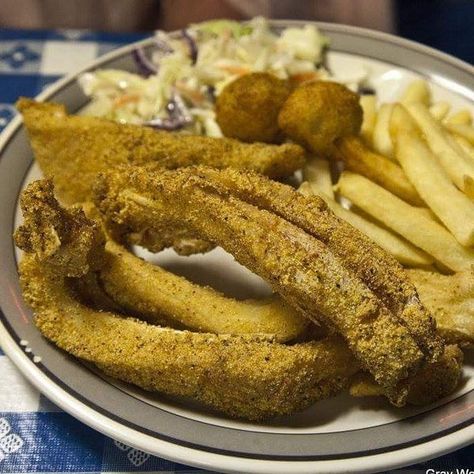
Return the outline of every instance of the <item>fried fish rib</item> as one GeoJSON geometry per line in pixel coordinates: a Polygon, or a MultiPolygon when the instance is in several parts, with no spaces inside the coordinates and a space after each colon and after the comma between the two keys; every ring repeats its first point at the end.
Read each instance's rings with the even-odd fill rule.
{"type": "Polygon", "coordinates": [[[346,267],[357,275],[384,303],[399,319],[406,327],[424,353],[429,359],[434,360],[442,354],[443,344],[437,335],[434,319],[422,304],[414,286],[400,265],[394,258],[349,224],[336,216],[319,196],[303,196],[289,186],[269,180],[254,173],[229,169],[219,170],[206,167],[200,167],[188,170],[189,174],[196,173],[207,179],[206,187],[220,193],[227,193],[255,206],[272,212],[299,227],[325,244],[332,253],[341,259],[346,267]]]}
{"type": "Polygon", "coordinates": [[[33,256],[27,254],[20,264],[21,280],[25,299],[35,312],[35,322],[44,336],[74,356],[93,363],[107,374],[147,390],[192,398],[231,416],[257,420],[301,410],[318,400],[332,395],[347,385],[348,379],[357,369],[357,365],[341,340],[331,338],[323,341],[289,346],[241,336],[221,336],[162,328],[129,318],[125,319],[108,312],[91,310],[74,299],[65,281],[52,274],[33,256]]]}
{"type": "Polygon", "coordinates": [[[416,286],[422,300],[435,316],[438,328],[443,337],[449,342],[458,344],[464,347],[474,348],[474,270],[457,273],[453,275],[443,275],[427,271],[417,270],[407,270],[408,275],[416,286]]]}
{"type": "MultiPolygon", "coordinates": [[[[427,405],[439,399],[452,393],[457,387],[460,381],[463,358],[463,354],[457,345],[447,345],[442,356],[436,362],[432,362],[427,364],[421,368],[416,377],[413,377],[409,392],[407,398],[407,402],[413,405],[427,405]]],[[[357,397],[378,396],[383,395],[383,391],[380,386],[376,384],[371,376],[365,372],[361,372],[354,377],[350,390],[351,395],[357,397]]]]}
{"type": "Polygon", "coordinates": [[[68,277],[80,277],[71,282],[80,297],[89,301],[98,309],[117,311],[124,309],[129,313],[152,323],[218,334],[242,335],[259,333],[280,342],[296,339],[307,327],[307,319],[276,297],[259,300],[247,300],[239,301],[224,296],[213,289],[200,286],[140,259],[112,240],[105,241],[99,223],[94,222],[97,213],[89,205],[85,205],[86,216],[78,206],[67,209],[60,206],[53,194],[53,185],[51,181],[43,180],[31,183],[22,195],[21,202],[25,221],[15,234],[16,244],[27,252],[34,252],[53,269],[57,267],[62,274],[65,270],[68,277]]]}
{"type": "MultiPolygon", "coordinates": [[[[168,330],[148,325],[132,319],[124,319],[109,312],[92,310],[75,299],[76,281],[91,278],[101,304],[105,298],[95,286],[96,271],[91,272],[90,259],[96,259],[98,252],[90,251],[102,245],[98,226],[73,209],[61,209],[53,199],[51,182],[39,181],[29,186],[22,199],[26,222],[17,233],[18,242],[28,253],[21,263],[21,277],[25,298],[37,312],[36,321],[46,337],[77,356],[95,363],[107,373],[150,390],[158,390],[169,394],[189,396],[234,416],[256,419],[287,413],[301,409],[318,399],[331,395],[346,385],[349,377],[357,371],[357,365],[347,347],[337,338],[328,338],[323,341],[286,346],[250,337],[227,337],[168,330]],[[54,234],[55,250],[45,254],[42,246],[54,234]],[[73,272],[81,278],[65,278],[70,272],[70,263],[74,260],[81,263],[73,272]],[[276,363],[277,367],[272,368],[267,365],[276,363]],[[261,372],[265,376],[264,380],[259,379],[261,372]],[[217,387],[222,387],[225,392],[221,393],[217,387]]],[[[408,400],[412,399],[413,388],[409,385],[408,400]]],[[[425,386],[418,384],[422,394],[425,386]]]]}
{"type": "Polygon", "coordinates": [[[90,193],[90,187],[96,174],[118,165],[131,164],[143,164],[151,161],[158,162],[164,167],[173,168],[195,164],[205,164],[217,167],[225,167],[248,168],[274,178],[290,176],[304,164],[304,151],[300,146],[292,144],[276,145],[258,144],[244,144],[232,139],[182,135],[159,131],[147,127],[132,125],[125,125],[98,118],[81,116],[67,115],[64,106],[57,104],[45,104],[22,98],[17,103],[17,108],[22,113],[36,159],[46,177],[53,178],[58,196],[66,203],[70,204],[88,200],[90,193]]]}
{"type": "Polygon", "coordinates": [[[163,314],[191,330],[221,334],[239,335],[250,334],[267,334],[277,341],[282,342],[294,339],[302,333],[307,326],[307,319],[286,304],[277,296],[261,299],[251,299],[240,301],[225,296],[213,289],[200,286],[138,258],[113,241],[108,241],[106,245],[107,263],[100,272],[100,279],[105,292],[122,307],[128,310],[137,312],[140,318],[153,323],[160,323],[163,314]]]}
{"type": "Polygon", "coordinates": [[[269,282],[288,303],[310,317],[319,317],[329,327],[341,333],[364,367],[372,373],[394,403],[403,405],[407,390],[405,379],[416,372],[426,358],[409,332],[362,281],[344,267],[341,261],[330,252],[326,245],[285,219],[228,194],[215,192],[211,179],[202,178],[197,170],[181,169],[174,171],[153,172],[146,168],[136,167],[123,170],[115,169],[101,177],[96,187],[96,204],[108,221],[117,223],[124,232],[141,232],[151,229],[159,233],[160,226],[175,223],[186,226],[201,237],[220,245],[240,262],[269,282]]]}

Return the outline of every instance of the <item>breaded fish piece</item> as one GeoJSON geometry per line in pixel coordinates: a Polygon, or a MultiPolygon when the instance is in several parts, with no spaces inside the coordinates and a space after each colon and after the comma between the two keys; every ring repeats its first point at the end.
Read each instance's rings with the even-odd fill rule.
{"type": "MultiPolygon", "coordinates": [[[[441,398],[450,394],[458,387],[462,372],[463,353],[457,345],[447,345],[442,356],[435,362],[428,363],[421,368],[416,377],[413,377],[407,398],[408,403],[414,405],[427,405],[441,398]]],[[[355,397],[379,396],[384,394],[382,388],[374,382],[373,377],[366,373],[361,372],[354,377],[350,390],[350,394],[355,397]]]]}
{"type": "Polygon", "coordinates": [[[350,376],[357,371],[357,364],[341,339],[335,338],[290,346],[266,341],[250,336],[222,336],[163,328],[107,312],[93,310],[79,303],[72,295],[66,281],[53,274],[33,255],[26,255],[20,264],[20,273],[24,297],[35,313],[35,323],[44,336],[69,353],[95,365],[109,375],[147,390],[191,398],[231,416],[255,420],[300,411],[316,401],[330,396],[347,386],[350,376]]]}
{"type": "MultiPolygon", "coordinates": [[[[359,369],[350,350],[335,336],[320,341],[286,346],[255,335],[234,337],[192,333],[150,326],[137,320],[121,318],[115,311],[120,309],[104,292],[97,277],[109,254],[104,258],[99,254],[103,244],[100,226],[84,216],[78,208],[62,209],[53,198],[51,181],[38,181],[29,186],[21,198],[26,221],[16,234],[17,240],[27,253],[20,265],[21,278],[25,298],[36,311],[35,319],[43,334],[71,353],[95,364],[108,374],[150,390],[157,390],[173,395],[188,396],[233,416],[256,419],[297,411],[317,400],[331,395],[347,385],[350,377],[359,369]],[[96,311],[77,299],[78,285],[85,292],[102,311],[96,311]],[[79,263],[71,268],[73,261],[79,263]]],[[[420,374],[429,373],[431,378],[421,384],[419,374],[407,385],[408,400],[432,400],[435,395],[440,397],[455,389],[447,382],[459,379],[460,363],[449,370],[442,364],[421,367],[420,374]],[[430,379],[441,381],[434,391],[431,387],[430,379]]],[[[87,216],[93,215],[95,210],[88,205],[87,216]]]]}
{"type": "Polygon", "coordinates": [[[468,348],[474,348],[474,270],[462,272],[451,275],[444,275],[437,273],[415,269],[411,269],[406,272],[415,285],[423,302],[436,318],[438,329],[446,341],[468,348]]]}
{"type": "Polygon", "coordinates": [[[100,281],[106,294],[127,311],[138,314],[140,318],[155,324],[165,324],[189,329],[194,331],[233,335],[256,334],[267,335],[276,341],[281,342],[292,340],[302,334],[308,325],[308,320],[275,295],[264,299],[255,299],[237,300],[223,295],[212,288],[200,286],[137,257],[115,242],[109,240],[106,245],[107,264],[100,271],[100,281]]]}
{"type": "Polygon", "coordinates": [[[66,209],[59,204],[54,195],[53,183],[48,180],[40,180],[30,184],[20,196],[20,206],[23,211],[25,223],[17,229],[14,235],[16,245],[25,252],[35,254],[52,269],[57,268],[64,275],[68,277],[79,277],[99,268],[104,264],[103,247],[106,241],[100,225],[86,217],[83,210],[77,206],[66,209]]]}
{"type": "Polygon", "coordinates": [[[426,359],[412,334],[372,291],[332,253],[326,245],[292,223],[278,215],[257,207],[224,190],[218,193],[218,183],[196,169],[184,169],[154,172],[144,167],[131,167],[121,170],[115,169],[101,176],[95,190],[95,203],[108,222],[116,225],[125,234],[132,232],[139,235],[152,231],[159,235],[160,229],[172,225],[185,226],[198,236],[221,246],[241,263],[269,282],[281,297],[308,317],[320,320],[331,329],[341,334],[364,368],[373,374],[377,382],[382,385],[392,402],[399,405],[403,404],[407,393],[406,379],[414,375],[426,359]]]}
{"type": "MultiPolygon", "coordinates": [[[[408,330],[428,359],[434,361],[442,354],[443,344],[436,331],[434,318],[421,302],[415,287],[402,267],[396,260],[367,237],[342,219],[338,218],[328,207],[324,200],[318,196],[304,196],[289,186],[275,182],[251,172],[228,169],[218,170],[207,167],[198,167],[181,173],[196,174],[206,180],[206,187],[218,193],[232,195],[261,209],[267,210],[287,220],[325,244],[330,251],[342,260],[343,264],[367,285],[408,330]]],[[[150,229],[133,235],[133,242],[149,246],[154,234],[150,229]]],[[[155,250],[159,249],[161,242],[157,242],[155,250]]],[[[150,171],[156,167],[152,164],[150,171]]]]}
{"type": "Polygon", "coordinates": [[[78,277],[71,282],[79,298],[90,302],[95,308],[123,312],[156,324],[204,332],[233,335],[260,334],[279,342],[295,339],[303,333],[308,325],[308,320],[276,296],[260,300],[251,299],[240,301],[225,296],[213,289],[200,286],[140,259],[109,238],[105,241],[101,223],[97,221],[98,212],[88,204],[84,206],[85,212],[79,207],[64,208],[55,200],[52,181],[45,180],[32,183],[22,194],[21,203],[24,215],[24,223],[15,233],[16,244],[27,252],[33,252],[53,270],[58,266],[60,273],[70,277],[78,277]]]}
{"type": "Polygon", "coordinates": [[[443,345],[436,333],[435,322],[431,314],[422,304],[414,286],[401,266],[393,257],[377,245],[369,238],[333,213],[320,196],[305,196],[286,185],[271,181],[254,173],[229,169],[218,170],[200,166],[196,173],[208,180],[207,187],[212,187],[217,192],[230,194],[261,209],[270,211],[296,225],[325,244],[331,252],[342,260],[345,266],[361,279],[383,302],[407,328],[427,357],[434,360],[443,352],[443,345]]]}
{"type": "Polygon", "coordinates": [[[195,164],[204,164],[216,167],[234,167],[243,169],[247,168],[274,178],[290,176],[304,164],[304,151],[300,146],[293,144],[286,144],[278,146],[258,143],[245,144],[233,139],[186,135],[154,130],[147,127],[132,125],[125,125],[99,118],[81,116],[67,115],[65,107],[58,104],[39,103],[29,99],[22,98],[17,103],[17,108],[22,114],[30,139],[34,154],[45,176],[54,180],[57,195],[67,204],[87,201],[90,195],[90,187],[96,174],[118,165],[131,164],[143,164],[151,161],[158,162],[164,167],[173,168],[195,164]]]}

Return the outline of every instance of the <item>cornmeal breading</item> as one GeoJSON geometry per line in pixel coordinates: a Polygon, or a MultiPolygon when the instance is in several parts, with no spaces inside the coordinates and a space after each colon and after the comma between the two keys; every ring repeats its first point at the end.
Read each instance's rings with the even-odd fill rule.
{"type": "Polygon", "coordinates": [[[35,156],[45,176],[53,179],[57,195],[64,203],[71,204],[88,200],[92,183],[97,173],[119,165],[158,162],[164,167],[173,168],[195,164],[204,164],[216,167],[234,167],[243,169],[248,168],[274,178],[290,176],[303,165],[305,152],[301,147],[295,144],[271,145],[258,143],[245,144],[233,139],[186,135],[154,130],[148,127],[133,125],[125,125],[99,118],[81,116],[67,115],[64,106],[52,103],[40,103],[27,99],[20,99],[16,105],[22,114],[35,156]]]}
{"type": "Polygon", "coordinates": [[[109,241],[106,245],[107,264],[100,270],[100,280],[106,293],[123,308],[139,314],[141,318],[156,324],[165,324],[202,332],[237,335],[250,334],[266,334],[278,342],[293,340],[303,333],[308,323],[307,319],[285,303],[276,295],[263,299],[238,300],[223,295],[212,288],[200,286],[135,256],[113,241],[109,241]]]}
{"type": "Polygon", "coordinates": [[[399,319],[407,328],[427,357],[432,360],[436,360],[442,352],[443,346],[436,332],[434,319],[420,301],[414,286],[401,266],[396,260],[367,237],[342,219],[338,218],[328,207],[320,196],[303,196],[289,186],[271,181],[254,173],[229,169],[222,170],[200,167],[194,171],[207,181],[205,186],[219,193],[228,193],[248,203],[271,212],[296,225],[325,244],[331,252],[342,260],[345,266],[361,279],[384,303],[399,319]]]}
{"type": "MultiPolygon", "coordinates": [[[[67,210],[60,207],[52,196],[52,184],[47,181],[38,181],[29,186],[23,195],[22,206],[25,216],[25,222],[16,233],[17,242],[26,252],[20,264],[20,278],[25,299],[35,312],[35,322],[43,335],[68,352],[95,365],[110,375],[148,390],[154,390],[173,395],[190,397],[232,416],[256,420],[300,410],[320,399],[330,396],[348,385],[350,377],[358,370],[358,365],[340,338],[332,337],[319,341],[290,345],[278,344],[258,335],[230,336],[189,332],[160,327],[110,312],[90,308],[76,298],[75,281],[92,273],[95,266],[91,263],[104,248],[104,242],[100,240],[100,228],[77,208],[67,210]],[[79,263],[71,273],[72,261],[79,263]],[[46,241],[48,252],[44,251],[46,241]]],[[[212,298],[202,304],[211,305],[212,298]]],[[[98,258],[103,265],[106,258],[98,258]]]]}
{"type": "MultiPolygon", "coordinates": [[[[458,387],[462,372],[463,353],[457,345],[447,345],[442,356],[435,362],[431,362],[424,365],[417,374],[417,376],[412,378],[410,387],[407,398],[407,402],[413,405],[427,405],[434,402],[439,399],[450,394],[458,387]]],[[[374,396],[383,395],[383,390],[374,382],[373,377],[366,373],[361,372],[354,377],[350,390],[351,395],[358,397],[374,396]]]]}
{"type": "MultiPolygon", "coordinates": [[[[108,222],[116,225],[115,231],[137,235],[159,235],[162,229],[175,225],[187,228],[194,234],[221,246],[241,263],[268,281],[283,299],[309,317],[319,320],[342,335],[361,363],[385,389],[387,394],[394,403],[403,405],[407,392],[405,379],[415,374],[426,358],[410,330],[395,316],[366,284],[343,265],[343,261],[331,252],[328,246],[291,222],[299,222],[295,213],[289,218],[280,217],[281,212],[272,213],[247,202],[252,199],[252,194],[244,198],[242,190],[234,191],[238,186],[222,187],[206,168],[192,168],[169,171],[136,167],[122,170],[115,169],[102,176],[96,188],[96,204],[108,222]]],[[[288,201],[275,185],[275,199],[281,199],[289,207],[288,201]]],[[[349,240],[356,231],[349,226],[349,232],[341,238],[349,240]]],[[[265,202],[264,206],[270,207],[262,197],[257,204],[265,202]]],[[[325,214],[331,216],[331,212],[324,206],[325,214]]],[[[300,196],[295,193],[295,201],[300,196]]],[[[339,220],[333,216],[335,224],[339,220]]]]}
{"type": "MultiPolygon", "coordinates": [[[[275,342],[270,335],[248,334],[244,336],[233,336],[166,329],[124,316],[127,312],[117,295],[120,289],[126,294],[143,284],[144,290],[136,297],[153,303],[155,311],[172,312],[166,299],[150,300],[146,290],[146,280],[161,278],[142,265],[148,266],[111,240],[105,241],[97,214],[91,206],[86,206],[87,216],[77,207],[65,209],[54,199],[51,181],[36,181],[21,196],[25,221],[16,234],[17,243],[27,252],[19,267],[24,296],[35,312],[35,322],[45,336],[70,353],[95,364],[108,374],[146,389],[195,399],[232,416],[257,420],[300,410],[317,400],[331,396],[349,384],[352,377],[359,369],[359,364],[343,340],[336,336],[325,337],[317,332],[318,341],[286,345],[275,342]],[[107,278],[109,285],[116,278],[116,291],[107,294],[107,278]],[[113,269],[109,275],[111,258],[124,260],[112,264],[113,269]],[[131,280],[131,289],[126,287],[131,280]]],[[[407,403],[426,404],[450,393],[456,388],[460,375],[462,356],[457,346],[448,346],[438,362],[423,362],[415,376],[400,381],[407,403]]],[[[387,389],[381,388],[362,375],[351,389],[359,396],[371,393],[387,393],[387,389]]],[[[214,318],[214,307],[223,303],[205,291],[198,302],[214,318]]],[[[138,317],[151,319],[146,307],[132,305],[138,317]]],[[[171,301],[176,296],[172,291],[163,295],[171,301]]],[[[225,326],[215,327],[217,332],[225,330],[225,326]]],[[[151,291],[156,292],[156,284],[151,284],[151,291]]],[[[372,322],[362,321],[361,326],[372,322]]]]}

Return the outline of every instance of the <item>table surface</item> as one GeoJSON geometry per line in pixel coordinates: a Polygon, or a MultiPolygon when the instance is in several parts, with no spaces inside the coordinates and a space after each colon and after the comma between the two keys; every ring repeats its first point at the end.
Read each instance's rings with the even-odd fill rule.
{"type": "MultiPolygon", "coordinates": [[[[91,429],[56,407],[29,384],[0,349],[0,473],[50,472],[205,472],[200,470],[161,459],[119,443],[91,429]]],[[[0,132],[16,114],[13,104],[19,96],[36,96],[46,86],[65,74],[70,73],[84,66],[96,57],[120,46],[144,38],[142,34],[112,34],[73,30],[37,31],[11,30],[0,30],[0,132]]],[[[444,471],[474,467],[474,444],[448,455],[403,469],[412,472],[425,472],[429,469],[444,471]]]]}

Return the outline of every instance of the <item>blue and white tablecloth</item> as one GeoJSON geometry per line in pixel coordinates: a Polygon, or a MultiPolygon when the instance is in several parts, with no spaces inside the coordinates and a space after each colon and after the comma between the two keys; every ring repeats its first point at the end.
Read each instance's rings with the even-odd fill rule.
{"type": "MultiPolygon", "coordinates": [[[[91,429],[56,407],[29,384],[0,349],[0,473],[34,473],[85,472],[89,473],[112,472],[204,472],[155,457],[117,442],[91,429]]],[[[0,30],[0,132],[16,114],[13,104],[20,95],[32,97],[41,92],[46,86],[65,74],[78,70],[96,57],[124,44],[144,38],[137,34],[117,35],[73,30],[39,31],[0,30]]],[[[403,470],[413,472],[456,471],[456,468],[474,468],[474,447],[470,446],[452,454],[403,470]]]]}

